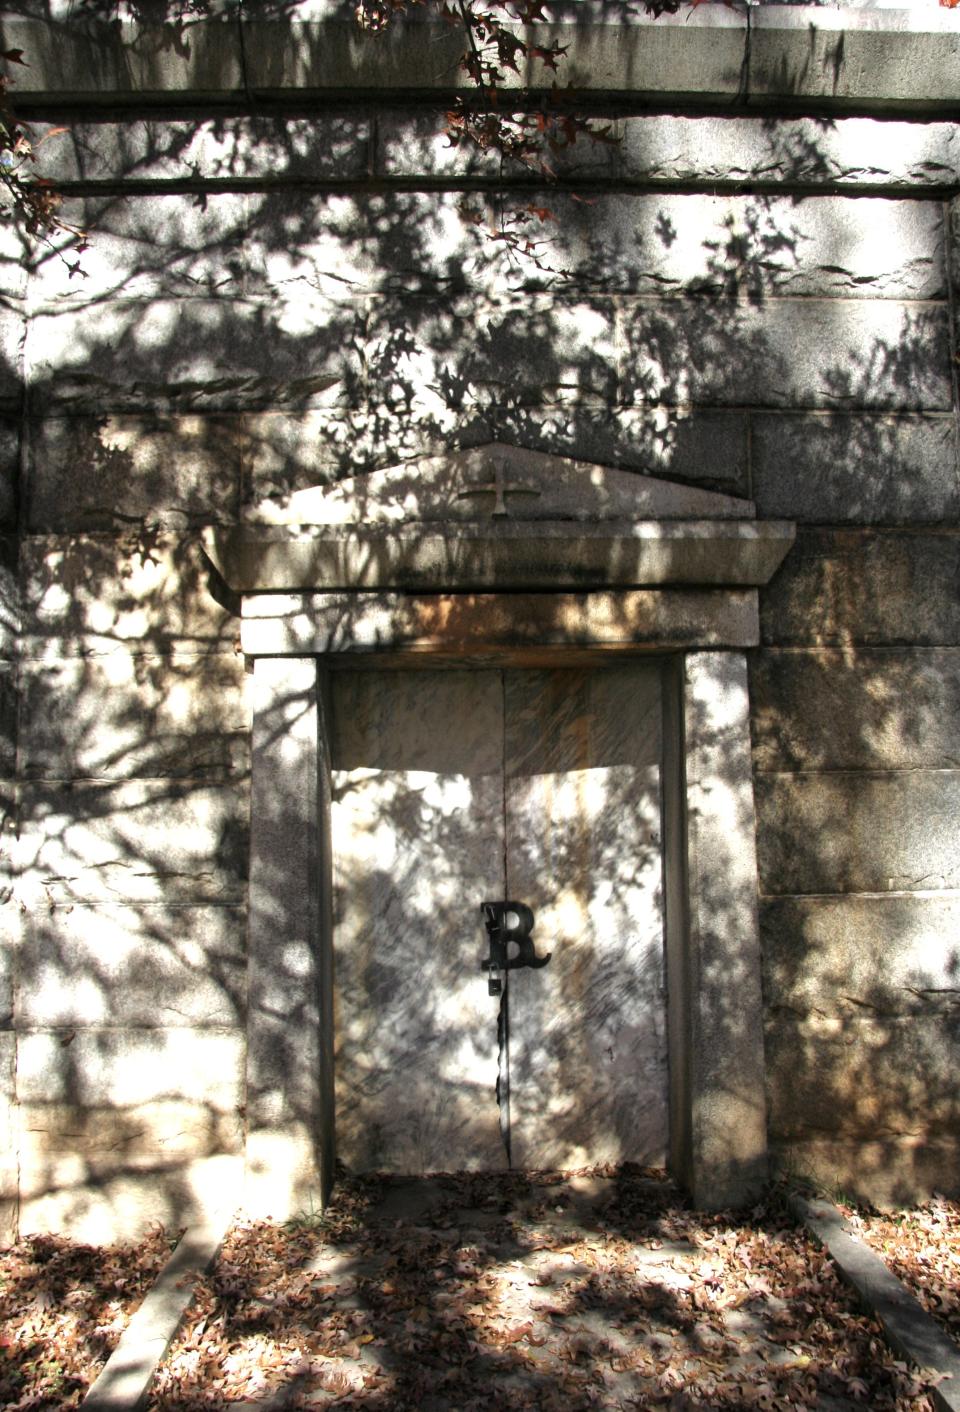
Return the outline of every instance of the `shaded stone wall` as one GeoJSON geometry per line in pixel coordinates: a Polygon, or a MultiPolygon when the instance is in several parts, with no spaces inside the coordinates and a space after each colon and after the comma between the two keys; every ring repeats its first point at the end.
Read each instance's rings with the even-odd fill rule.
{"type": "Polygon", "coordinates": [[[72,220],[96,233],[78,276],[50,250],[22,255],[8,234],[0,321],[3,482],[0,698],[7,865],[0,978],[0,1174],[8,1227],[64,1226],[93,1235],[184,1214],[238,1190],[242,1162],[249,709],[234,617],[211,597],[194,532],[268,497],[424,452],[496,439],[678,479],[756,499],[760,515],[796,518],[798,542],[762,600],[763,646],[751,658],[771,1142],[782,1162],[890,1198],[956,1183],[958,711],[957,472],[951,205],[960,167],[957,127],[932,117],[615,116],[616,144],[562,154],[560,192],[494,192],[491,160],[449,149],[432,104],[380,101],[308,112],[83,114],[48,150],[72,220]],[[460,217],[464,203],[491,225],[546,199],[553,245],[519,259],[460,217]]]}

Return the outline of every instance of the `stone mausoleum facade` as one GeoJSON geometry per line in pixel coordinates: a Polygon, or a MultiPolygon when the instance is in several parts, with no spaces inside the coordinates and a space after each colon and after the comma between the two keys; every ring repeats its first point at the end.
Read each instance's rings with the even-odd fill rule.
{"type": "Polygon", "coordinates": [[[888,1203],[959,1188],[957,1068],[960,1057],[960,634],[956,338],[960,29],[954,10],[704,5],[656,21],[592,0],[554,6],[543,30],[568,42],[568,74],[617,140],[558,151],[556,187],[444,138],[444,114],[459,83],[456,32],[416,19],[364,36],[340,0],[275,6],[244,0],[176,24],[32,2],[3,12],[0,47],[25,50],[15,96],[40,135],[68,219],[92,235],[81,267],[4,229],[2,254],[0,688],[4,848],[0,962],[0,1196],[4,1236],[60,1228],[93,1240],[230,1206],[283,1218],[325,1200],[340,1161],[355,1171],[666,1162],[704,1206],[746,1201],[778,1169],[888,1203]],[[481,903],[522,902],[535,919],[496,995],[481,903]],[[529,204],[550,206],[549,245],[525,255],[486,235],[529,204]]]}

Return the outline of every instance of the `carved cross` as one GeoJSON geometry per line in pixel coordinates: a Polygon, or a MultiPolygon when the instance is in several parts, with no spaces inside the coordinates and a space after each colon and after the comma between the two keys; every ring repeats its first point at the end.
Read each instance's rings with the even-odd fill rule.
{"type": "Polygon", "coordinates": [[[540,495],[540,490],[532,486],[517,482],[508,482],[505,477],[505,462],[500,458],[491,458],[489,464],[492,475],[491,481],[472,484],[456,494],[458,499],[483,494],[493,494],[495,498],[491,516],[505,516],[509,513],[506,503],[506,497],[511,494],[540,495]]]}

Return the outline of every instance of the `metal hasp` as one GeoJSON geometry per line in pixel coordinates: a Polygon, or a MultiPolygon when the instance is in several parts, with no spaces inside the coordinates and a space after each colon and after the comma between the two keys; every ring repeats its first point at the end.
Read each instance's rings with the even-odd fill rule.
{"type": "Polygon", "coordinates": [[[526,904],[510,901],[481,903],[481,911],[488,936],[490,951],[489,957],[481,962],[481,969],[488,971],[488,991],[491,996],[500,996],[503,990],[503,975],[505,971],[522,967],[541,968],[549,962],[551,956],[537,957],[531,935],[534,923],[534,912],[526,904]]]}

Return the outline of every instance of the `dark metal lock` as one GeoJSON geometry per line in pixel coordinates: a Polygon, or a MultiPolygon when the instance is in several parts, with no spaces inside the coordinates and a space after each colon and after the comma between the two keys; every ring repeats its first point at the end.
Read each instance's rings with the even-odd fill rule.
{"type": "Polygon", "coordinates": [[[481,969],[488,971],[488,989],[490,995],[501,995],[503,986],[503,972],[522,967],[542,968],[550,960],[550,954],[537,958],[531,936],[534,923],[534,912],[526,904],[509,901],[497,902],[484,902],[480,907],[488,935],[490,954],[481,964],[481,969]]]}

